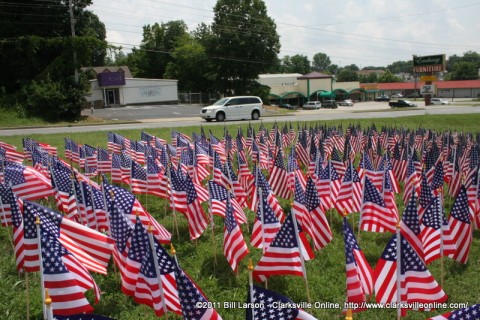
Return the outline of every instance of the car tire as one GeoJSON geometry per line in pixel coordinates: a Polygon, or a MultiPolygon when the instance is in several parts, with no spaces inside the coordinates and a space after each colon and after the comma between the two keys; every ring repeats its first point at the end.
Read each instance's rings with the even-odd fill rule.
{"type": "Polygon", "coordinates": [[[216,120],[217,122],[221,122],[225,121],[225,114],[222,112],[220,112],[216,114],[216,120]]]}
{"type": "Polygon", "coordinates": [[[256,111],[253,111],[251,116],[252,118],[252,120],[258,120],[260,116],[259,112],[255,110],[256,111]]]}

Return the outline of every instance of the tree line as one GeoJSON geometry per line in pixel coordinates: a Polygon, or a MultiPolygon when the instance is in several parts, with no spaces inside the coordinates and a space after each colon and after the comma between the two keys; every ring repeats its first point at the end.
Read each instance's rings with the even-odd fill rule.
{"type": "MultiPolygon", "coordinates": [[[[177,79],[180,91],[213,92],[223,95],[240,94],[254,94],[268,99],[269,88],[259,84],[256,80],[261,73],[297,73],[304,74],[313,71],[334,75],[337,81],[384,82],[404,81],[394,74],[412,72],[412,61],[398,61],[386,66],[370,66],[362,69],[381,70],[385,72],[358,75],[359,67],[354,64],[341,67],[333,63],[327,54],[319,52],[314,55],[312,61],[304,54],[279,57],[281,44],[274,20],[268,16],[266,5],[262,0],[218,0],[213,9],[214,17],[212,24],[201,23],[193,30],[189,30],[185,22],[181,20],[161,22],[143,26],[143,38],[141,44],[126,54],[124,48],[107,44],[105,26],[94,13],[87,9],[93,0],[53,0],[26,3],[22,0],[12,0],[0,3],[0,10],[3,14],[0,20],[0,62],[4,71],[0,75],[0,106],[16,109],[20,116],[37,116],[49,120],[71,120],[79,118],[83,101],[89,90],[90,74],[81,74],[77,80],[73,72],[84,66],[127,65],[135,77],[177,79]],[[72,34],[70,12],[74,18],[75,38],[72,34]]],[[[477,79],[480,66],[480,54],[469,50],[461,56],[449,56],[447,64],[447,80],[477,79]]]]}

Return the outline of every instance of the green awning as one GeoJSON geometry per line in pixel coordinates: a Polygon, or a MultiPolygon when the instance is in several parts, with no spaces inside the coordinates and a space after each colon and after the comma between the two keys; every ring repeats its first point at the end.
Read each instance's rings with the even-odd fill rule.
{"type": "Polygon", "coordinates": [[[325,91],[320,93],[319,92],[318,97],[325,98],[335,98],[336,94],[330,91],[325,91]]]}

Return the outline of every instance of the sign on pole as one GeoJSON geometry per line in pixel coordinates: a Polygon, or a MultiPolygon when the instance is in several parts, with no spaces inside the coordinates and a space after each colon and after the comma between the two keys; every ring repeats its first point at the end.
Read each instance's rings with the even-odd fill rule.
{"type": "Polygon", "coordinates": [[[423,56],[413,56],[413,62],[414,72],[418,73],[427,72],[441,72],[445,70],[445,62],[446,64],[445,54],[439,54],[441,55],[423,56]]]}

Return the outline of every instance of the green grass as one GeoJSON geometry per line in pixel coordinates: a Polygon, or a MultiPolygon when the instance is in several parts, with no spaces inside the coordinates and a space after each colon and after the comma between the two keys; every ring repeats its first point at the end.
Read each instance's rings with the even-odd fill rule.
{"type": "MultiPolygon", "coordinates": [[[[219,217],[214,217],[215,226],[214,233],[208,228],[198,240],[190,241],[188,235],[188,226],[184,217],[177,213],[179,232],[178,236],[173,226],[173,214],[164,200],[151,196],[139,195],[138,197],[152,215],[173,234],[172,238],[180,264],[203,290],[210,301],[217,302],[246,301],[248,278],[247,266],[248,258],[242,261],[239,274],[233,274],[223,255],[223,220],[219,217]]],[[[2,298],[0,305],[0,312],[4,319],[26,319],[28,300],[30,319],[41,319],[41,299],[38,274],[32,274],[19,276],[16,271],[13,251],[10,239],[12,230],[0,227],[0,249],[3,253],[0,257],[0,291],[2,298]],[[28,283],[28,295],[26,289],[28,283]]],[[[330,222],[334,237],[332,242],[324,249],[316,253],[315,259],[306,263],[308,282],[312,302],[328,302],[342,304],[345,299],[345,266],[344,247],[342,233],[342,221],[337,213],[328,212],[327,217],[330,222]]],[[[449,302],[467,303],[471,304],[480,303],[480,278],[478,274],[480,270],[480,231],[475,231],[468,264],[462,265],[447,258],[444,262],[444,290],[449,296],[449,302]]],[[[364,128],[373,124],[379,129],[384,126],[388,127],[427,128],[437,131],[454,130],[476,134],[480,131],[480,114],[469,115],[403,117],[391,119],[329,121],[314,123],[307,123],[307,127],[311,125],[346,126],[350,124],[359,124],[364,128]]],[[[94,275],[97,282],[103,293],[100,303],[94,306],[96,313],[110,316],[116,319],[156,319],[152,310],[147,307],[135,304],[131,298],[122,294],[120,290],[120,276],[111,265],[108,276],[94,275]]],[[[106,133],[72,133],[48,135],[32,135],[28,137],[59,147],[59,155],[63,156],[63,138],[68,137],[78,142],[87,143],[93,146],[106,147],[106,133]]],[[[303,278],[287,276],[277,276],[269,279],[267,288],[288,296],[295,302],[308,301],[303,278]]],[[[359,243],[373,268],[376,264],[378,259],[389,239],[390,234],[376,234],[361,232],[359,243]]],[[[354,319],[395,319],[395,310],[370,310],[354,315],[354,319]]],[[[312,309],[308,311],[319,319],[345,319],[339,309],[312,309]]],[[[224,319],[244,319],[245,309],[226,309],[222,307],[216,309],[224,319]]],[[[426,313],[410,311],[405,319],[412,320],[423,319],[449,310],[440,310],[426,313]]],[[[170,129],[147,129],[148,133],[170,140],[170,129]]],[[[434,261],[428,268],[439,282],[441,277],[440,261],[434,261]]],[[[117,131],[130,139],[140,139],[140,130],[117,131]]],[[[21,146],[21,136],[0,137],[1,141],[21,146]]],[[[251,247],[249,256],[255,265],[261,257],[261,251],[251,247]]],[[[207,127],[218,137],[223,136],[224,126],[207,127]]],[[[186,127],[176,129],[188,134],[200,131],[200,127],[186,127]]],[[[251,230],[253,226],[254,213],[247,210],[251,230]]],[[[237,126],[226,126],[231,135],[236,135],[237,126]]],[[[355,214],[349,218],[350,225],[354,221],[358,223],[359,215],[355,214]]],[[[450,212],[452,200],[447,198],[445,211],[450,212]]],[[[282,207],[289,208],[288,200],[281,200],[282,207]]],[[[245,240],[249,243],[249,234],[243,226],[245,240]]],[[[399,211],[403,212],[403,205],[398,197],[399,211]]],[[[181,319],[169,313],[169,319],[181,319]]]]}

